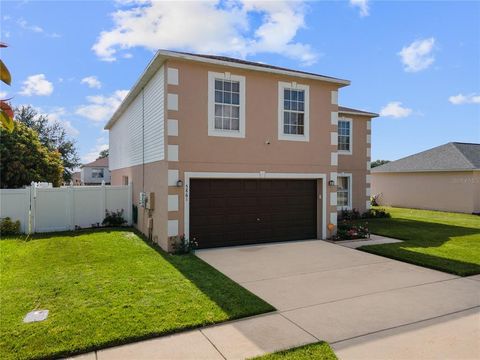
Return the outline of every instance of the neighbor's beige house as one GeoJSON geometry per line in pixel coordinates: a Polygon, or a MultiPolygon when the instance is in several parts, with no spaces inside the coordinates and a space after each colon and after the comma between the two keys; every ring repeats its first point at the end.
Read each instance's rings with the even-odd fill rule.
{"type": "Polygon", "coordinates": [[[379,195],[379,204],[384,205],[412,208],[437,210],[468,213],[480,213],[480,144],[452,142],[405,158],[400,159],[372,169],[372,180],[371,187],[372,195],[379,195]]]}
{"type": "Polygon", "coordinates": [[[336,224],[338,209],[353,208],[363,211],[369,208],[371,120],[376,114],[338,106],[338,90],[351,83],[346,80],[224,57],[201,55],[168,51],[158,52],[106,126],[110,135],[110,167],[113,185],[133,183],[134,203],[138,205],[137,228],[166,250],[171,250],[174,238],[182,234],[198,241],[200,247],[209,247],[313,238],[324,239],[330,236],[327,224],[336,224]]]}

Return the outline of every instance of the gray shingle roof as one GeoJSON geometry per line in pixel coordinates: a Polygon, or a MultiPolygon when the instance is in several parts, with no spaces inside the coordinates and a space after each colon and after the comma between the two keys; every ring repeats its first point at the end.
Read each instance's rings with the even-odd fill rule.
{"type": "Polygon", "coordinates": [[[372,173],[391,172],[409,172],[432,171],[451,171],[480,170],[480,144],[468,143],[451,142],[398,160],[371,169],[372,173]]]}

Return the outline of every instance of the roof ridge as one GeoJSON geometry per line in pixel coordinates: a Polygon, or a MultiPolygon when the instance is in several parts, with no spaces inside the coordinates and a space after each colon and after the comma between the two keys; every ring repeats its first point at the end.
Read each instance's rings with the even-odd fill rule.
{"type": "MultiPolygon", "coordinates": [[[[472,167],[474,170],[476,167],[476,166],[468,157],[467,159],[466,155],[455,145],[460,143],[455,142],[452,142],[448,144],[450,144],[454,147],[457,152],[461,154],[461,155],[472,167]]],[[[469,144],[467,143],[462,143],[465,144],[469,144]]]]}

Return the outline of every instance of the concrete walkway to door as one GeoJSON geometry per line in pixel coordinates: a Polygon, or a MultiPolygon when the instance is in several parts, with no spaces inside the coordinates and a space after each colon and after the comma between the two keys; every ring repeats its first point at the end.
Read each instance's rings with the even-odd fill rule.
{"type": "Polygon", "coordinates": [[[197,251],[199,257],[276,307],[279,311],[262,315],[98,351],[79,356],[77,360],[135,359],[139,360],[172,359],[243,359],[322,340],[329,342],[340,359],[480,359],[480,276],[463,278],[365,253],[346,247],[322,241],[307,241],[216,249],[197,251]]]}
{"type": "Polygon", "coordinates": [[[446,358],[467,359],[480,358],[480,282],[474,278],[463,278],[366,253],[327,242],[314,240],[308,241],[217,249],[198,251],[197,256],[279,309],[277,315],[279,324],[268,329],[243,328],[234,323],[217,326],[203,332],[226,358],[237,358],[252,356],[249,350],[260,348],[266,352],[276,350],[265,346],[264,337],[282,338],[280,322],[287,321],[299,331],[303,332],[296,345],[306,342],[309,337],[330,342],[340,359],[395,359],[446,358]]]}

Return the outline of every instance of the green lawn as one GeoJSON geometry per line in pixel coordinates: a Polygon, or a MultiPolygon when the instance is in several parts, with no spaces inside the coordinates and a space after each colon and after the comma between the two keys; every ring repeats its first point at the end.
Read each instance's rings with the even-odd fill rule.
{"type": "Polygon", "coordinates": [[[336,360],[337,358],[334,353],[330,346],[325,342],[320,342],[295,348],[266,355],[254,358],[256,360],[322,360],[336,360]]]}
{"type": "Polygon", "coordinates": [[[193,255],[172,256],[150,246],[131,231],[111,230],[72,233],[57,235],[49,234],[26,241],[19,239],[5,239],[0,241],[0,301],[0,358],[5,359],[14,359],[53,357],[86,351],[182,330],[271,311],[273,307],[229,279],[193,255]],[[48,309],[51,313],[46,321],[26,324],[22,322],[25,315],[33,309],[48,309]]]}
{"type": "Polygon", "coordinates": [[[394,238],[405,240],[401,243],[379,245],[363,246],[360,250],[431,268],[462,276],[480,274],[480,216],[456,213],[387,207],[386,210],[392,215],[391,219],[368,219],[369,228],[372,233],[394,238]]]}

